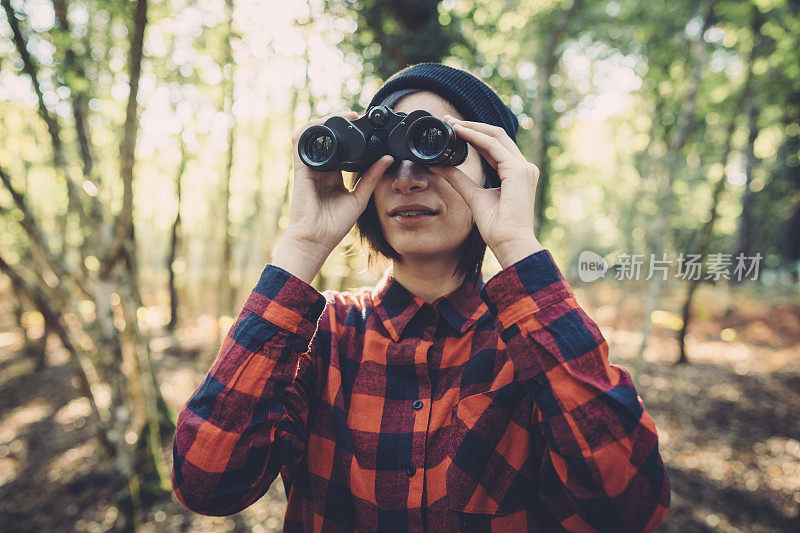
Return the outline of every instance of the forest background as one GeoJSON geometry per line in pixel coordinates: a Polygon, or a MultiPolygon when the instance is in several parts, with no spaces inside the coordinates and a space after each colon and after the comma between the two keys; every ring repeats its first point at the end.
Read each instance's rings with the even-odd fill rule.
{"type": "MultiPolygon", "coordinates": [[[[661,531],[797,531],[800,523],[800,274],[800,4],[797,0],[719,0],[644,2],[632,0],[307,0],[0,0],[0,531],[77,530],[280,530],[286,500],[279,482],[253,507],[231,518],[204,518],[184,510],[170,493],[169,474],[175,413],[198,385],[286,226],[291,185],[291,135],[307,120],[346,109],[362,111],[383,80],[404,65],[437,60],[471,71],[494,87],[520,119],[519,146],[541,171],[536,210],[536,231],[611,344],[612,361],[632,370],[641,397],[659,428],[661,449],[672,483],[672,509],[661,531]],[[604,263],[609,268],[599,280],[592,273],[604,263]]],[[[325,263],[314,287],[345,290],[373,284],[379,274],[369,270],[359,236],[351,232],[325,263]]],[[[483,270],[486,281],[501,268],[489,253],[483,270]]]]}

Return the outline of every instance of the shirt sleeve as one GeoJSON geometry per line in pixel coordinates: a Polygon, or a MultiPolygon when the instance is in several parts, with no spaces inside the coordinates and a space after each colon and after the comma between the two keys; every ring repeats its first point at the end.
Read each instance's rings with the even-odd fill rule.
{"type": "Polygon", "coordinates": [[[188,508],[198,513],[212,515],[230,515],[250,505],[264,494],[284,466],[291,468],[299,462],[305,452],[307,420],[316,389],[317,371],[313,355],[316,324],[326,304],[324,296],[300,279],[273,265],[268,264],[226,337],[208,374],[179,414],[173,448],[172,484],[178,499],[188,508]]]}
{"type": "Polygon", "coordinates": [[[548,250],[541,250],[498,273],[481,289],[481,296],[494,313],[517,376],[534,400],[533,426],[541,428],[546,444],[541,473],[540,499],[562,526],[571,531],[651,531],[665,518],[669,505],[669,484],[658,448],[658,438],[653,420],[644,409],[627,371],[608,362],[609,348],[598,327],[578,304],[570,286],[561,274],[548,250]]]}

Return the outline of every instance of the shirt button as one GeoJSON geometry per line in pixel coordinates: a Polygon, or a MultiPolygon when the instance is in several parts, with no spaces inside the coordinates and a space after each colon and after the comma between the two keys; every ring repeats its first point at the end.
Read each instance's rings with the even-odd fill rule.
{"type": "Polygon", "coordinates": [[[414,410],[418,410],[422,409],[423,405],[423,402],[419,400],[417,400],[413,402],[412,407],[414,410]]]}
{"type": "Polygon", "coordinates": [[[410,477],[414,476],[416,469],[414,466],[408,466],[406,469],[406,474],[410,477]]]}

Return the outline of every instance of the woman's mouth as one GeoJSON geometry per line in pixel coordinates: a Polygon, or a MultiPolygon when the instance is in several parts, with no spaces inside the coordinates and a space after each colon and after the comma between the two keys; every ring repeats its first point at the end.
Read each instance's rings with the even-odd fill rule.
{"type": "Polygon", "coordinates": [[[431,219],[437,215],[439,211],[412,209],[414,210],[402,210],[391,213],[390,218],[402,224],[406,224],[423,222],[431,219]]]}

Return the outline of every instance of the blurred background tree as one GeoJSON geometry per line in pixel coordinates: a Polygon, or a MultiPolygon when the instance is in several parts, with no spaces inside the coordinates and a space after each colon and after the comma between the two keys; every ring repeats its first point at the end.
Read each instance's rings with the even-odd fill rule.
{"type": "MultiPolygon", "coordinates": [[[[53,345],[67,354],[76,396],[87,399],[89,424],[112,472],[114,527],[125,530],[152,518],[152,504],[168,500],[168,453],[173,413],[196,384],[286,227],[291,187],[291,136],[308,119],[351,108],[361,112],[383,80],[409,63],[438,61],[469,70],[494,87],[520,119],[519,146],[542,171],[535,209],[537,233],[575,287],[590,301],[611,293],[610,329],[625,326],[636,334],[614,345],[639,376],[648,379],[647,360],[690,361],[698,343],[691,317],[707,318],[711,301],[756,298],[796,301],[800,264],[800,5],[797,0],[712,0],[645,3],[629,0],[417,0],[402,2],[367,0],[287,2],[248,0],[0,0],[0,291],[14,340],[35,373],[54,366],[53,345]],[[660,259],[702,254],[699,280],[684,279],[672,269],[667,277],[636,280],[614,276],[633,254],[660,259]],[[758,279],[740,282],[713,276],[712,253],[761,258],[758,279]],[[578,277],[578,257],[586,249],[600,254],[611,266],[605,281],[583,285],[578,277]]],[[[344,290],[374,283],[356,233],[349,234],[331,256],[315,281],[316,288],[344,290]]],[[[485,264],[485,280],[500,269],[490,253],[485,264]]]]}

